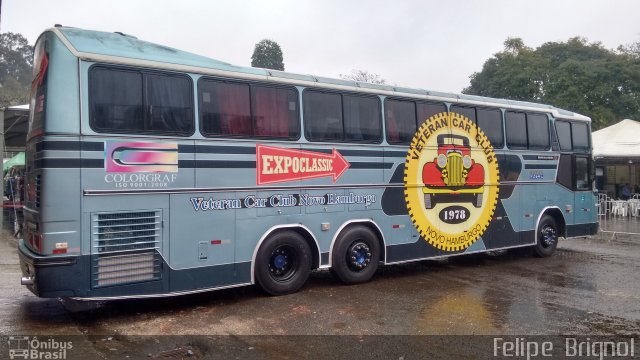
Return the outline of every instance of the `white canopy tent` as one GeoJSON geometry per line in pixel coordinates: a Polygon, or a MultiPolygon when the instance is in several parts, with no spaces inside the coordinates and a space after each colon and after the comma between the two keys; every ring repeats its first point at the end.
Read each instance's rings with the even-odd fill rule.
{"type": "Polygon", "coordinates": [[[640,159],[640,122],[629,119],[625,119],[615,124],[592,133],[593,149],[593,155],[595,160],[604,159],[633,160],[640,159]]]}
{"type": "Polygon", "coordinates": [[[622,185],[629,183],[632,190],[637,191],[640,181],[640,122],[629,119],[625,119],[615,124],[592,133],[593,151],[593,156],[595,161],[596,185],[600,191],[602,191],[615,198],[619,198],[621,194],[622,185]]]}

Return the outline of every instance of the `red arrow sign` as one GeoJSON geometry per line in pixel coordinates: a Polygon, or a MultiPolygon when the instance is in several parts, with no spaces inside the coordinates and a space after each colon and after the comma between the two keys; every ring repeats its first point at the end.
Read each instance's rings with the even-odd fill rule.
{"type": "Polygon", "coordinates": [[[256,145],[257,179],[257,185],[332,176],[334,182],[350,167],[350,163],[334,148],[332,154],[275,147],[260,145],[256,145]]]}

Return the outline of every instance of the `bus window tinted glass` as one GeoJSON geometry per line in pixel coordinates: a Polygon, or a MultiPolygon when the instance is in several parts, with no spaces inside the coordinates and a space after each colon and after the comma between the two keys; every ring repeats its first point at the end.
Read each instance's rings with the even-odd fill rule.
{"type": "Polygon", "coordinates": [[[417,106],[418,126],[419,126],[429,118],[434,115],[442,112],[446,112],[446,108],[444,104],[422,103],[417,103],[416,106],[417,106]]]}
{"type": "Polygon", "coordinates": [[[527,137],[526,118],[524,113],[506,112],[505,116],[506,134],[507,144],[509,148],[514,149],[527,149],[527,137]]]}
{"type": "Polygon", "coordinates": [[[573,148],[575,150],[589,150],[589,139],[588,128],[586,124],[582,123],[577,123],[573,122],[575,123],[571,123],[572,130],[573,148]]]}
{"type": "Polygon", "coordinates": [[[569,122],[561,121],[556,121],[555,124],[556,131],[561,151],[568,151],[572,150],[571,128],[571,124],[569,122]]]}
{"type": "Polygon", "coordinates": [[[91,73],[91,92],[92,122],[95,127],[100,130],[133,131],[144,131],[144,122],[142,80],[142,73],[138,72],[98,68],[94,68],[91,73]]]}
{"type": "Polygon", "coordinates": [[[206,135],[225,135],[248,136],[252,134],[252,130],[250,110],[250,95],[249,86],[245,84],[226,83],[214,81],[201,81],[199,87],[199,99],[201,106],[202,133],[206,135]]]}
{"type": "Polygon", "coordinates": [[[310,140],[343,140],[343,135],[342,104],[341,95],[308,91],[304,91],[304,112],[305,134],[310,140]]]}
{"type": "Polygon", "coordinates": [[[385,102],[385,116],[387,140],[390,144],[407,144],[410,142],[416,131],[416,122],[415,103],[407,101],[387,100],[385,102]]]}
{"type": "Polygon", "coordinates": [[[253,106],[252,110],[253,121],[255,128],[255,135],[259,137],[267,137],[290,138],[297,137],[299,128],[298,121],[297,92],[292,89],[286,89],[258,86],[252,86],[252,95],[251,99],[253,106]]]}
{"type": "Polygon", "coordinates": [[[147,75],[147,101],[149,112],[149,123],[148,130],[160,132],[183,133],[191,133],[193,130],[193,116],[191,102],[192,97],[191,84],[189,80],[185,78],[157,75],[147,75]]]}
{"type": "Polygon", "coordinates": [[[501,111],[497,109],[485,109],[479,108],[477,111],[477,125],[484,133],[488,138],[494,148],[501,148],[504,144],[503,136],[502,115],[501,111]]]}
{"type": "Polygon", "coordinates": [[[539,114],[527,114],[527,129],[528,137],[529,149],[544,150],[548,150],[550,145],[548,124],[548,120],[547,116],[539,114]]]}
{"type": "Polygon", "coordinates": [[[474,107],[467,107],[455,105],[452,105],[450,111],[453,112],[463,115],[468,118],[471,122],[476,123],[476,112],[474,107]]]}
{"type": "Polygon", "coordinates": [[[587,157],[577,156],[575,159],[575,166],[576,164],[575,173],[576,178],[575,189],[578,190],[591,190],[591,182],[589,174],[590,174],[589,169],[589,162],[587,157]]]}
{"type": "Polygon", "coordinates": [[[344,130],[344,139],[348,141],[353,141],[358,142],[362,141],[367,142],[378,142],[381,138],[381,132],[380,109],[378,98],[374,98],[354,96],[348,96],[343,96],[344,130]]]}

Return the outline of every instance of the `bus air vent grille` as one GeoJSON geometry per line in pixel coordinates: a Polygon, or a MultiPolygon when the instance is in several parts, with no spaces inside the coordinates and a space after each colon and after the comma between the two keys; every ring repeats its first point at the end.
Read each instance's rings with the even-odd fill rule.
{"type": "Polygon", "coordinates": [[[94,260],[92,275],[93,281],[93,288],[98,287],[109,286],[149,281],[160,279],[161,271],[161,262],[158,255],[153,252],[142,252],[138,253],[113,255],[105,255],[97,256],[94,260]]]}
{"type": "Polygon", "coordinates": [[[143,212],[131,212],[107,213],[95,214],[92,229],[93,247],[94,253],[112,253],[125,251],[154,249],[158,248],[160,235],[161,225],[160,213],[156,211],[145,211],[143,212]]]}
{"type": "Polygon", "coordinates": [[[92,214],[92,253],[94,254],[92,264],[92,279],[93,287],[109,286],[156,280],[161,277],[160,241],[161,235],[161,211],[141,211],[137,212],[102,213],[92,214]]]}

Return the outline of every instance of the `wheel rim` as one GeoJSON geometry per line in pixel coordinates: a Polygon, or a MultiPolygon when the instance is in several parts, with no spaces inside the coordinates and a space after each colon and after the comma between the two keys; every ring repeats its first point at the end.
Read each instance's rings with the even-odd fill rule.
{"type": "Polygon", "coordinates": [[[362,271],[370,264],[372,257],[371,249],[365,242],[361,241],[354,241],[349,247],[347,254],[347,262],[350,269],[354,271],[362,271]]]}
{"type": "Polygon", "coordinates": [[[555,228],[549,225],[544,225],[541,230],[541,244],[544,248],[548,248],[554,245],[554,244],[557,240],[557,236],[555,228]]]}
{"type": "Polygon", "coordinates": [[[287,281],[297,273],[296,266],[298,262],[297,253],[293,247],[286,245],[282,245],[275,248],[271,254],[268,265],[270,277],[277,281],[287,281]]]}

